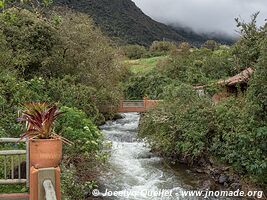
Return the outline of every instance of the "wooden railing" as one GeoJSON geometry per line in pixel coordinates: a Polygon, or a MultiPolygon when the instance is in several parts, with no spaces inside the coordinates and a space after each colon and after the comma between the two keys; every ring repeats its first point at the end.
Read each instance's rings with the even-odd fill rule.
{"type": "MultiPolygon", "coordinates": [[[[27,139],[21,140],[18,138],[0,138],[0,144],[13,143],[15,144],[23,142],[26,143],[26,150],[0,150],[0,157],[4,157],[3,162],[3,177],[0,177],[0,184],[19,184],[26,183],[29,187],[29,149],[27,139]],[[22,160],[23,156],[26,163],[26,169],[22,170],[21,166],[22,160]],[[22,172],[26,173],[26,179],[24,174],[22,174],[22,172]]],[[[43,169],[38,169],[38,173],[35,175],[39,178],[30,186],[35,188],[30,188],[30,190],[38,191],[36,197],[30,199],[35,200],[57,200],[58,195],[60,200],[60,191],[55,192],[55,186],[58,190],[60,184],[59,175],[60,177],[59,170],[55,168],[41,168],[43,169]]],[[[28,194],[0,194],[0,199],[29,199],[30,195],[28,194]]]]}
{"type": "Polygon", "coordinates": [[[2,179],[0,176],[0,184],[19,184],[26,183],[27,187],[28,185],[28,181],[29,173],[28,175],[29,169],[29,162],[27,150],[28,146],[26,140],[21,140],[18,138],[0,138],[0,143],[11,143],[26,142],[26,149],[24,150],[0,150],[0,157],[4,157],[3,165],[3,175],[2,179]],[[21,165],[23,158],[24,157],[25,157],[24,161],[26,162],[26,177],[22,178],[22,172],[21,165]],[[16,175],[15,172],[15,168],[16,170],[16,175]],[[15,165],[17,165],[16,169],[15,165]]]}

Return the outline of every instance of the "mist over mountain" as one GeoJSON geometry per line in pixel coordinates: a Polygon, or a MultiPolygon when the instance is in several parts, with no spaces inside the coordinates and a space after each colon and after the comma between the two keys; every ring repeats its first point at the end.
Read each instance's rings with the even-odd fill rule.
{"type": "MultiPolygon", "coordinates": [[[[154,40],[166,40],[175,41],[179,42],[184,41],[190,42],[191,44],[198,45],[202,43],[209,38],[205,35],[197,34],[188,28],[180,27],[176,25],[169,26],[154,20],[142,12],[142,10],[136,6],[134,2],[130,0],[55,0],[56,5],[66,6],[77,11],[85,13],[91,16],[97,25],[110,37],[121,44],[138,44],[147,46],[151,44],[154,40]]],[[[223,43],[229,43],[229,40],[225,40],[221,38],[212,37],[217,40],[223,43]]]]}
{"type": "Polygon", "coordinates": [[[133,0],[137,6],[141,8],[144,13],[149,16],[153,19],[162,23],[169,24],[176,24],[180,26],[190,27],[193,30],[198,33],[218,33],[228,35],[235,37],[240,35],[235,31],[237,30],[236,23],[234,19],[238,17],[245,21],[249,22],[252,14],[253,14],[259,11],[260,13],[257,18],[257,23],[259,26],[265,24],[265,20],[267,17],[267,5],[266,0],[133,0]]]}

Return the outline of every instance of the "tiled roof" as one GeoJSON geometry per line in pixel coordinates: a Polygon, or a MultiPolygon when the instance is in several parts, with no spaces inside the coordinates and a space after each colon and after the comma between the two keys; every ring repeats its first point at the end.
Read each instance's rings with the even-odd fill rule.
{"type": "Polygon", "coordinates": [[[244,82],[248,81],[250,77],[254,71],[250,66],[249,68],[248,68],[244,70],[240,73],[236,75],[225,80],[222,80],[218,82],[218,84],[232,86],[230,85],[235,85],[235,84],[244,82]]]}
{"type": "MultiPolygon", "coordinates": [[[[238,74],[225,80],[221,80],[217,82],[217,84],[222,85],[229,86],[236,85],[238,83],[247,82],[252,74],[253,74],[254,70],[250,67],[248,68],[247,68],[238,74]]],[[[199,90],[203,89],[207,86],[209,85],[201,85],[195,86],[197,85],[193,86],[195,88],[193,89],[199,90]]]]}

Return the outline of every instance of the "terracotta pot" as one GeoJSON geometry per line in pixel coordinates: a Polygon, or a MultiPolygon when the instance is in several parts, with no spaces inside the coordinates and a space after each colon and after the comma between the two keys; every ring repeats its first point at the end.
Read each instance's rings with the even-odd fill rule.
{"type": "Polygon", "coordinates": [[[29,142],[30,161],[30,165],[35,167],[36,169],[41,168],[57,167],[60,163],[62,158],[62,140],[58,138],[59,139],[30,139],[29,142]]]}

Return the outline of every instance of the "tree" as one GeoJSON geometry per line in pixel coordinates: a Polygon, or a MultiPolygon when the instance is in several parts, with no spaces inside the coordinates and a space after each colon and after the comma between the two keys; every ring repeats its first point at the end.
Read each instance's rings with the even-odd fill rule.
{"type": "Polygon", "coordinates": [[[266,37],[267,31],[267,25],[259,27],[257,25],[257,17],[259,13],[260,12],[253,14],[251,17],[251,21],[248,23],[244,22],[237,18],[235,19],[237,23],[237,27],[240,28],[240,32],[241,38],[235,45],[233,51],[233,53],[236,57],[238,61],[243,68],[254,66],[258,59],[260,55],[261,48],[261,44],[266,37]]]}
{"type": "Polygon", "coordinates": [[[131,59],[139,59],[143,57],[144,57],[147,52],[146,48],[144,46],[136,45],[128,45],[123,48],[123,49],[126,56],[131,59]]]}
{"type": "Polygon", "coordinates": [[[6,9],[12,7],[16,5],[21,5],[21,6],[25,5],[29,5],[35,10],[33,11],[38,11],[38,9],[45,7],[47,7],[53,3],[53,0],[22,0],[0,0],[0,11],[4,12],[6,9]]]}
{"type": "Polygon", "coordinates": [[[151,53],[160,54],[166,54],[166,53],[171,51],[175,49],[176,47],[176,46],[173,42],[165,41],[154,41],[150,47],[150,51],[151,53]]]}
{"type": "Polygon", "coordinates": [[[216,41],[212,40],[208,40],[201,46],[204,48],[205,48],[209,49],[213,51],[217,49],[219,45],[218,44],[216,41]]]}
{"type": "Polygon", "coordinates": [[[266,39],[262,42],[261,47],[260,56],[258,62],[255,67],[255,71],[249,84],[247,99],[250,114],[254,116],[257,122],[261,122],[261,123],[266,125],[267,119],[267,39],[266,39]]]}

